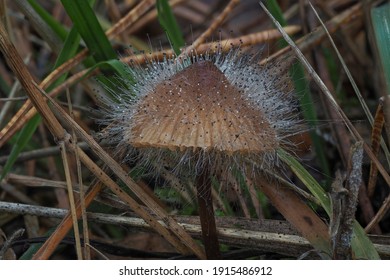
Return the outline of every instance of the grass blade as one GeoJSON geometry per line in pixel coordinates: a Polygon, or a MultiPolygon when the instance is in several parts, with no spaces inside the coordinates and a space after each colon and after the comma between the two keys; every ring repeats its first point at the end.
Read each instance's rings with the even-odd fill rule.
{"type": "MultiPolygon", "coordinates": [[[[61,65],[76,54],[79,47],[80,38],[79,34],[75,28],[72,28],[72,29],[69,33],[66,39],[63,47],[58,56],[54,66],[53,69],[55,69],[61,65]]],[[[63,82],[66,78],[68,74],[68,72],[60,76],[47,90],[48,92],[50,91],[55,87],[63,82]]]]}
{"type": "Polygon", "coordinates": [[[318,183],[302,165],[291,155],[282,149],[278,149],[278,154],[282,161],[286,163],[294,173],[305,185],[309,190],[317,199],[321,204],[322,207],[330,217],[331,213],[331,205],[330,200],[328,196],[323,189],[318,183]]]}
{"type": "Polygon", "coordinates": [[[376,40],[380,57],[381,57],[381,61],[384,72],[385,78],[387,85],[387,93],[390,94],[390,3],[377,7],[373,8],[371,12],[372,21],[375,33],[376,40]]]}
{"type": "Polygon", "coordinates": [[[94,12],[90,6],[87,1],[69,0],[61,0],[62,3],[65,9],[69,16],[73,20],[74,25],[85,42],[87,46],[95,60],[99,62],[116,58],[117,56],[104,32],[99,23],[94,12]]]}
{"type": "Polygon", "coordinates": [[[92,69],[98,67],[103,70],[105,75],[98,77],[99,81],[107,87],[108,91],[115,91],[119,88],[128,88],[128,82],[134,81],[133,80],[128,71],[126,71],[124,66],[117,62],[113,62],[117,59],[117,55],[100,25],[96,16],[93,10],[87,1],[67,0],[62,0],[62,2],[75,27],[86,44],[95,61],[84,62],[86,65],[92,69]],[[117,79],[118,76],[123,79],[117,79]]]}
{"type": "Polygon", "coordinates": [[[0,91],[4,92],[5,93],[6,93],[10,92],[11,88],[7,83],[1,75],[0,78],[0,91]]]}
{"type": "Polygon", "coordinates": [[[15,162],[17,158],[20,153],[29,142],[32,136],[39,124],[41,120],[41,119],[40,115],[36,115],[26,124],[18,135],[18,137],[12,149],[8,159],[4,167],[0,176],[0,181],[3,180],[6,175],[10,170],[15,162]]]}
{"type": "Polygon", "coordinates": [[[182,33],[179,27],[171,9],[167,1],[165,0],[157,0],[156,4],[158,13],[158,17],[160,24],[164,29],[171,43],[172,47],[177,55],[181,54],[180,53],[180,48],[184,46],[185,43],[183,37],[182,33]]]}
{"type": "Polygon", "coordinates": [[[368,237],[361,225],[355,220],[353,226],[354,234],[352,238],[352,244],[351,244],[356,259],[380,260],[380,257],[374,246],[371,241],[368,237]]]}
{"type": "MultiPolygon", "coordinates": [[[[286,163],[291,169],[294,173],[304,184],[317,199],[320,203],[323,209],[325,210],[329,217],[332,215],[331,204],[330,200],[327,194],[323,189],[317,182],[301,164],[292,156],[283,150],[279,148],[278,154],[282,161],[286,163]]],[[[359,223],[355,219],[353,229],[354,234],[352,240],[352,244],[351,244],[354,255],[356,259],[378,259],[380,258],[373,244],[367,236],[362,228],[359,223]]]]}
{"type": "Polygon", "coordinates": [[[267,2],[266,0],[266,5],[269,10],[271,13],[275,18],[282,26],[286,26],[287,25],[287,21],[285,19],[283,15],[282,10],[278,4],[275,0],[268,0],[267,2]]]}
{"type": "Polygon", "coordinates": [[[44,9],[34,0],[28,0],[28,2],[40,17],[45,21],[47,25],[51,27],[52,29],[63,42],[65,40],[68,34],[67,30],[57,21],[44,9]]]}

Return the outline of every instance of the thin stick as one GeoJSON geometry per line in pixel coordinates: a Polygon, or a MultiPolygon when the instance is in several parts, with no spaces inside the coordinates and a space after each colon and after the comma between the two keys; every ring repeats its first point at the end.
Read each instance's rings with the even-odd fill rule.
{"type": "Polygon", "coordinates": [[[209,165],[206,162],[201,171],[197,176],[196,182],[200,221],[201,221],[202,235],[205,247],[207,259],[220,259],[219,245],[216,226],[213,206],[212,195],[211,189],[212,189],[209,165]]]}
{"type": "Polygon", "coordinates": [[[25,101],[29,98],[25,97],[9,97],[7,98],[0,98],[0,103],[5,102],[10,102],[21,101],[25,101]]]}
{"type": "Polygon", "coordinates": [[[185,49],[182,53],[186,53],[188,50],[193,49],[197,49],[199,45],[203,43],[222,23],[235,6],[241,1],[239,0],[231,0],[222,12],[213,22],[208,28],[208,29],[199,36],[192,45],[185,49]]]}
{"type": "Polygon", "coordinates": [[[0,189],[6,192],[11,196],[17,199],[17,201],[20,201],[25,203],[34,204],[38,204],[23,192],[19,191],[16,187],[4,181],[1,182],[0,183],[0,189]]]}
{"type": "Polygon", "coordinates": [[[365,232],[368,233],[377,225],[388,212],[390,208],[390,195],[386,197],[386,198],[383,202],[381,207],[378,211],[375,216],[365,228],[365,232]]]}
{"type": "MultiPolygon", "coordinates": [[[[380,145],[381,137],[382,130],[385,122],[385,118],[383,108],[383,99],[381,98],[375,114],[374,123],[373,128],[371,134],[371,147],[375,155],[378,156],[379,154],[380,145]]],[[[370,166],[369,181],[368,179],[367,190],[367,194],[371,199],[374,194],[375,189],[377,180],[377,176],[378,172],[376,165],[371,162],[370,166]]]]}
{"type": "MultiPolygon", "coordinates": [[[[80,162],[77,146],[77,138],[74,129],[72,129],[72,135],[73,141],[72,141],[75,158],[76,162],[78,179],[78,183],[80,187],[80,191],[79,192],[81,212],[83,230],[84,254],[84,258],[88,260],[91,258],[89,243],[89,237],[88,222],[87,218],[85,201],[84,188],[82,177],[81,163],[80,162]]],[[[66,93],[68,103],[69,113],[74,120],[74,115],[69,90],[67,90],[66,93]]]]}
{"type": "MultiPolygon", "coordinates": [[[[133,24],[127,28],[127,34],[133,34],[139,31],[140,31],[141,28],[145,26],[152,21],[157,18],[157,9],[151,9],[153,10],[149,10],[146,14],[145,12],[142,17],[133,24]]],[[[172,9],[176,6],[182,2],[184,2],[184,0],[170,0],[169,3],[169,4],[172,9]]]]}
{"type": "MultiPolygon", "coordinates": [[[[44,158],[46,157],[58,155],[60,154],[60,151],[58,146],[53,146],[51,147],[43,148],[25,152],[20,153],[18,157],[15,162],[18,163],[36,159],[44,158]]],[[[6,163],[8,159],[9,155],[3,155],[5,156],[0,156],[0,165],[2,165],[6,163]]],[[[83,149],[88,149],[86,143],[82,142],[77,144],[83,149]]]]}
{"type": "Polygon", "coordinates": [[[9,248],[10,250],[13,241],[19,238],[24,234],[25,230],[23,229],[18,229],[3,243],[1,248],[0,251],[0,260],[3,260],[8,250],[9,248]]]}
{"type": "MultiPolygon", "coordinates": [[[[285,221],[267,219],[260,221],[257,219],[245,219],[234,217],[220,217],[216,219],[219,226],[219,238],[221,243],[238,247],[243,247],[262,250],[264,252],[272,252],[292,256],[298,256],[304,252],[308,251],[311,247],[306,238],[297,235],[296,231],[291,229],[291,225],[285,221]]],[[[69,212],[63,209],[0,201],[0,212],[22,215],[26,214],[43,217],[58,218],[60,219],[69,216],[69,212]]],[[[153,230],[144,220],[139,218],[100,213],[94,213],[88,212],[88,219],[96,223],[126,226],[145,231],[151,231],[153,230]]],[[[197,237],[201,235],[201,227],[193,217],[183,216],[176,216],[175,218],[192,236],[197,237]]],[[[383,243],[379,240],[372,239],[377,250],[383,258],[389,258],[390,246],[383,243]]]]}
{"type": "Polygon", "coordinates": [[[12,103],[9,101],[16,101],[22,99],[26,99],[26,97],[24,96],[20,97],[16,97],[16,93],[18,92],[20,88],[20,84],[19,81],[15,81],[13,85],[7,98],[0,98],[0,104],[3,102],[8,102],[0,107],[2,107],[2,108],[0,112],[0,128],[1,126],[2,128],[5,117],[12,108],[12,103]]]}
{"type": "Polygon", "coordinates": [[[67,156],[68,158],[64,141],[60,141],[59,144],[62,158],[63,162],[66,180],[70,207],[71,216],[72,216],[73,225],[76,247],[76,251],[78,259],[81,260],[83,259],[82,254],[80,236],[78,224],[76,211],[75,200],[73,193],[72,184],[69,167],[67,156]]]}
{"type": "MultiPolygon", "coordinates": [[[[220,239],[226,244],[238,247],[245,247],[263,250],[265,252],[274,252],[293,256],[297,256],[310,249],[307,239],[297,235],[295,231],[290,231],[290,225],[282,221],[266,220],[260,222],[257,220],[243,220],[239,218],[230,219],[232,218],[220,218],[221,224],[220,239]],[[283,227],[279,227],[282,223],[283,227]]],[[[0,211],[8,213],[23,215],[24,214],[34,215],[43,217],[60,218],[67,216],[67,211],[63,209],[6,202],[0,201],[0,211]]],[[[145,231],[154,231],[144,220],[139,218],[100,213],[88,213],[88,219],[96,223],[126,226],[145,231]]],[[[201,236],[201,227],[194,218],[176,216],[176,218],[185,229],[195,237],[201,236]]]]}
{"type": "Polygon", "coordinates": [[[390,95],[385,95],[384,93],[383,97],[380,98],[383,99],[384,106],[383,106],[385,121],[385,129],[388,141],[388,145],[390,145],[390,95]]]}

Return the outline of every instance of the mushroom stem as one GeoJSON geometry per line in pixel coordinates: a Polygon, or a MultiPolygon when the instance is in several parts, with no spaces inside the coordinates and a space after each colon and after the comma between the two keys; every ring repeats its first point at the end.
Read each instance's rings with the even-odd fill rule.
{"type": "Polygon", "coordinates": [[[219,249],[219,245],[216,226],[213,205],[212,199],[210,169],[208,163],[205,163],[200,172],[197,176],[196,182],[199,211],[202,232],[202,236],[205,248],[207,259],[219,259],[221,258],[219,249]]]}

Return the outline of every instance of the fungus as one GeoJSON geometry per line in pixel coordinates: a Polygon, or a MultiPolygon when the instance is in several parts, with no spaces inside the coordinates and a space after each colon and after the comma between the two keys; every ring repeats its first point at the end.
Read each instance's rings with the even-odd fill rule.
{"type": "Polygon", "coordinates": [[[278,165],[276,150],[289,144],[287,137],[296,132],[299,125],[297,114],[297,106],[292,95],[288,90],[288,82],[279,76],[281,66],[277,64],[262,66],[256,63],[257,56],[242,54],[239,49],[233,49],[225,55],[221,53],[167,58],[161,62],[151,61],[143,68],[138,65],[133,65],[128,69],[138,83],[131,85],[131,92],[112,93],[119,102],[115,102],[107,99],[102,109],[103,116],[100,122],[107,126],[102,134],[116,149],[119,155],[125,155],[125,161],[135,157],[147,165],[153,161],[157,166],[168,159],[173,163],[172,168],[179,175],[186,174],[190,169],[195,176],[202,232],[208,258],[219,258],[218,244],[211,193],[211,176],[217,176],[216,170],[238,168],[244,172],[271,171],[278,165]],[[252,167],[250,171],[246,169],[248,165],[252,167]]]}

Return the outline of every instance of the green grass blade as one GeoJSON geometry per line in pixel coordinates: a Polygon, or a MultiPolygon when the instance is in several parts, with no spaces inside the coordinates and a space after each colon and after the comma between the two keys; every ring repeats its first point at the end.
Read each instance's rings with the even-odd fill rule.
{"type": "Polygon", "coordinates": [[[111,90],[115,91],[119,89],[122,90],[128,89],[131,94],[130,88],[131,89],[130,85],[134,83],[135,81],[128,69],[128,66],[119,61],[115,59],[111,59],[113,60],[104,61],[96,64],[92,67],[90,69],[86,75],[91,71],[97,68],[105,69],[107,73],[109,71],[115,74],[111,76],[106,75],[98,77],[100,82],[101,82],[111,90]]]}
{"type": "Polygon", "coordinates": [[[331,213],[331,207],[330,200],[328,196],[323,189],[318,183],[302,165],[291,155],[282,149],[278,149],[278,154],[282,161],[286,163],[294,173],[304,184],[309,190],[318,200],[321,204],[322,207],[330,217],[331,213]]]}
{"type": "Polygon", "coordinates": [[[54,65],[53,69],[55,69],[71,58],[76,54],[79,47],[81,37],[80,36],[78,32],[75,28],[72,28],[70,32],[68,34],[64,43],[64,45],[58,56],[54,65]]]}
{"type": "Polygon", "coordinates": [[[376,7],[371,10],[371,15],[377,44],[380,57],[381,57],[381,61],[386,81],[388,94],[390,94],[390,3],[387,3],[381,6],[376,7]]]}
{"type": "Polygon", "coordinates": [[[171,43],[176,55],[180,55],[180,48],[184,46],[185,43],[183,37],[182,33],[179,27],[171,9],[168,3],[168,1],[164,0],[157,0],[156,4],[158,13],[158,17],[160,24],[164,29],[171,43]]]}
{"type": "Polygon", "coordinates": [[[68,34],[68,31],[57,21],[44,9],[34,0],[28,0],[28,2],[37,13],[52,29],[58,36],[63,41],[65,40],[68,34]]]}
{"type": "Polygon", "coordinates": [[[371,241],[368,237],[361,225],[355,220],[353,226],[354,234],[352,238],[352,242],[351,244],[356,259],[380,260],[380,257],[374,246],[371,241]]]}
{"type": "MultiPolygon", "coordinates": [[[[304,118],[308,124],[311,129],[309,132],[314,148],[319,163],[322,168],[322,172],[326,175],[326,178],[331,178],[330,173],[331,174],[329,166],[324,150],[324,142],[314,130],[318,125],[318,121],[316,111],[309,88],[309,83],[305,76],[304,70],[301,64],[297,63],[298,64],[294,64],[290,72],[293,80],[295,89],[297,94],[300,101],[300,105],[302,109],[302,113],[304,118]]],[[[324,185],[329,185],[329,181],[324,185]]]]}
{"type": "Polygon", "coordinates": [[[99,23],[93,10],[87,1],[71,0],[61,0],[62,3],[65,9],[69,16],[73,20],[74,25],[85,42],[87,46],[95,60],[99,62],[108,60],[115,59],[117,56],[104,32],[99,23]]]}
{"type": "MultiPolygon", "coordinates": [[[[290,72],[294,85],[297,94],[300,101],[300,105],[302,109],[302,113],[304,118],[312,129],[317,128],[318,122],[316,111],[309,88],[309,83],[306,78],[304,70],[301,64],[294,64],[290,72]]],[[[329,164],[326,157],[325,153],[323,149],[324,145],[323,141],[318,135],[315,131],[311,131],[310,134],[317,157],[319,163],[322,168],[322,172],[326,175],[327,178],[330,178],[330,171],[329,164]]],[[[266,0],[266,5],[269,10],[272,14],[282,26],[286,26],[287,22],[284,18],[281,8],[275,0],[266,0]]],[[[287,46],[287,42],[281,41],[281,46],[283,47],[287,46]]],[[[331,182],[327,182],[327,186],[328,184],[331,182]]]]}
{"type": "Polygon", "coordinates": [[[119,88],[128,88],[128,84],[134,81],[129,73],[121,63],[114,61],[117,59],[117,55],[110,43],[99,23],[97,18],[93,10],[87,1],[67,0],[62,0],[64,7],[74,24],[74,26],[77,30],[89,49],[94,60],[86,61],[85,64],[92,70],[98,67],[103,70],[105,76],[99,76],[98,80],[113,92],[119,88]],[[118,79],[119,75],[122,79],[118,79]]]}
{"type": "MultiPolygon", "coordinates": [[[[20,260],[31,260],[35,254],[43,244],[43,242],[41,243],[35,243],[31,244],[29,248],[23,253],[19,259],[20,260]]],[[[51,228],[42,236],[48,238],[55,230],[55,228],[51,228]]]]}
{"type": "MultiPolygon", "coordinates": [[[[81,38],[78,32],[75,28],[72,28],[67,37],[65,41],[64,45],[57,58],[54,66],[53,69],[55,69],[61,65],[76,54],[79,47],[80,40],[81,38]]],[[[55,82],[48,87],[47,91],[49,92],[58,85],[62,83],[66,78],[69,72],[65,72],[67,73],[62,74],[55,82]]]]}
{"type": "Polygon", "coordinates": [[[0,92],[1,90],[4,94],[5,96],[5,94],[10,92],[11,88],[3,78],[4,77],[0,76],[0,92]]]}
{"type": "MultiPolygon", "coordinates": [[[[278,154],[282,161],[286,163],[291,169],[294,173],[304,184],[309,190],[318,200],[323,208],[330,217],[332,210],[330,200],[327,194],[323,189],[317,182],[309,173],[294,157],[283,150],[279,148],[278,154]]],[[[353,227],[353,236],[351,245],[354,255],[355,259],[378,259],[380,258],[372,242],[371,242],[358,222],[355,220],[353,227]]]]}
{"type": "Polygon", "coordinates": [[[322,47],[321,49],[325,59],[330,79],[335,90],[335,94],[336,98],[339,102],[340,106],[345,103],[345,104],[349,104],[353,102],[353,100],[348,99],[345,91],[343,87],[339,86],[341,78],[339,74],[340,73],[340,69],[337,65],[336,60],[333,55],[333,54],[330,49],[326,47],[322,47]]]}
{"type": "Polygon", "coordinates": [[[285,19],[283,15],[282,10],[278,4],[277,1],[273,0],[269,0],[265,3],[268,9],[275,18],[282,26],[286,26],[287,25],[287,21],[285,19]]]}
{"type": "Polygon", "coordinates": [[[16,142],[13,146],[11,152],[7,161],[4,167],[0,176],[0,182],[6,176],[12,167],[21,151],[23,150],[26,145],[30,140],[32,136],[39,124],[41,120],[41,118],[39,115],[35,115],[23,128],[19,134],[16,142]]]}

